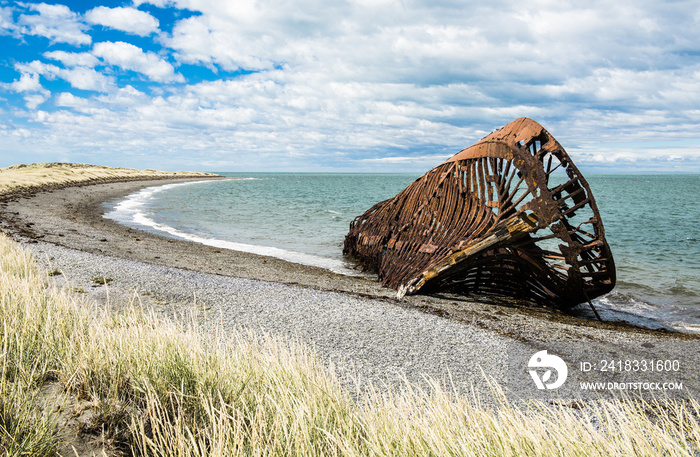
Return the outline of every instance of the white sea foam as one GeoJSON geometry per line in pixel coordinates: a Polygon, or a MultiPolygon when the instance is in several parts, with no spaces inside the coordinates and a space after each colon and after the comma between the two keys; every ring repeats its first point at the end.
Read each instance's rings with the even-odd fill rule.
{"type": "Polygon", "coordinates": [[[664,328],[689,333],[700,333],[700,323],[695,315],[688,314],[686,309],[671,305],[655,305],[628,295],[614,292],[595,300],[596,306],[601,314],[607,313],[606,320],[618,320],[642,327],[654,329],[664,328]]]}
{"type": "MultiPolygon", "coordinates": [[[[141,224],[139,219],[146,217],[141,211],[142,207],[146,204],[148,200],[152,198],[154,194],[176,187],[197,184],[212,181],[191,181],[193,182],[178,183],[148,187],[128,196],[117,204],[112,210],[104,215],[104,217],[115,220],[119,222],[126,223],[133,222],[141,224]]],[[[142,224],[143,225],[151,225],[149,224],[142,224]]]]}
{"type": "MultiPolygon", "coordinates": [[[[191,182],[170,184],[146,188],[128,196],[117,204],[112,210],[103,216],[124,224],[136,224],[152,230],[163,232],[175,237],[210,246],[278,258],[289,262],[322,268],[344,275],[357,276],[357,272],[347,267],[342,261],[325,257],[268,246],[256,245],[206,237],[186,232],[174,227],[156,222],[143,212],[144,206],[155,194],[175,187],[203,183],[210,183],[213,181],[195,181],[191,182]]],[[[246,179],[258,179],[256,178],[242,178],[246,179]]]]}

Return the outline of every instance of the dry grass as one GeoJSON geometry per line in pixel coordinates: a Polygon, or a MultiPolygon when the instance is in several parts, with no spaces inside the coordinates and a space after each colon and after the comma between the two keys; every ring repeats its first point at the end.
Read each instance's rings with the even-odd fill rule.
{"type": "Polygon", "coordinates": [[[596,401],[578,410],[560,406],[517,408],[504,401],[498,411],[480,407],[478,399],[456,397],[436,388],[426,393],[406,384],[400,391],[365,392],[359,404],[308,350],[299,345],[250,334],[218,336],[210,329],[200,328],[196,318],[186,319],[186,324],[161,319],[134,308],[123,314],[89,311],[80,295],[57,290],[47,275],[23,249],[3,236],[0,240],[0,297],[2,332],[0,392],[0,452],[9,455],[50,455],[66,446],[60,442],[67,436],[91,436],[113,453],[161,456],[328,455],[479,455],[511,456],[532,455],[665,455],[696,455],[700,450],[699,404],[694,401],[657,405],[648,403],[596,401]],[[80,403],[91,412],[72,434],[63,431],[65,406],[44,407],[46,386],[54,386],[67,395],[70,404],[80,403]]]}
{"type": "Polygon", "coordinates": [[[0,168],[0,195],[11,193],[28,189],[35,189],[45,186],[66,186],[72,184],[84,184],[107,179],[108,180],[152,178],[180,177],[182,178],[216,176],[212,174],[188,172],[181,171],[177,172],[165,172],[153,170],[142,170],[80,164],[60,163],[35,163],[30,165],[15,165],[5,168],[0,168]]]}

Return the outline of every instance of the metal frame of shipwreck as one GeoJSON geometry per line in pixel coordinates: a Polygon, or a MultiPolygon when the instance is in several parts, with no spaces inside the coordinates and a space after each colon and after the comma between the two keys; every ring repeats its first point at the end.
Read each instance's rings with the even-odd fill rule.
{"type": "Polygon", "coordinates": [[[542,305],[566,309],[611,291],[615,284],[615,266],[598,210],[588,184],[561,145],[539,123],[527,118],[520,118],[499,129],[423,175],[394,197],[377,204],[352,222],[344,244],[344,254],[354,257],[363,268],[376,271],[384,285],[398,290],[398,295],[440,291],[464,294],[491,294],[526,299],[542,305]]]}

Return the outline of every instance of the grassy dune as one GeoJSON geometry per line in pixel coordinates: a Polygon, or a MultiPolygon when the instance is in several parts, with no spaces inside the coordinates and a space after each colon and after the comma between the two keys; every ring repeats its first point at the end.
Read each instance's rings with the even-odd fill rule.
{"type": "Polygon", "coordinates": [[[700,451],[699,403],[693,402],[663,404],[596,401],[579,410],[562,406],[519,409],[506,404],[494,411],[479,406],[478,399],[454,397],[436,388],[428,393],[406,385],[392,393],[367,392],[358,403],[309,352],[298,345],[251,334],[218,336],[214,330],[198,328],[197,319],[184,319],[182,324],[139,311],[137,306],[123,314],[101,311],[64,290],[58,290],[26,251],[5,237],[0,237],[0,296],[2,335],[0,386],[0,451],[5,455],[74,455],[72,447],[77,447],[79,456],[106,450],[109,454],[169,456],[301,455],[305,456],[426,455],[564,455],[692,455],[700,451]]]}
{"type": "Polygon", "coordinates": [[[107,180],[124,180],[148,178],[158,179],[163,178],[180,178],[217,176],[212,174],[178,171],[180,172],[165,172],[153,170],[141,170],[125,168],[118,168],[81,164],[59,163],[35,163],[30,165],[15,165],[5,168],[0,168],[0,195],[27,190],[33,190],[46,186],[61,186],[85,184],[107,180]]]}

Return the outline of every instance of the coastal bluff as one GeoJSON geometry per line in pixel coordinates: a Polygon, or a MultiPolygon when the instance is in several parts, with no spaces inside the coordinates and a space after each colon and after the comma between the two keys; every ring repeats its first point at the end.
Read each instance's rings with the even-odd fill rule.
{"type": "Polygon", "coordinates": [[[160,171],[150,169],[140,170],[136,169],[74,163],[51,162],[47,163],[19,164],[0,169],[0,198],[19,195],[29,195],[39,191],[59,189],[69,187],[118,182],[146,180],[204,178],[216,178],[220,176],[214,173],[179,171],[174,172],[160,171]]]}

